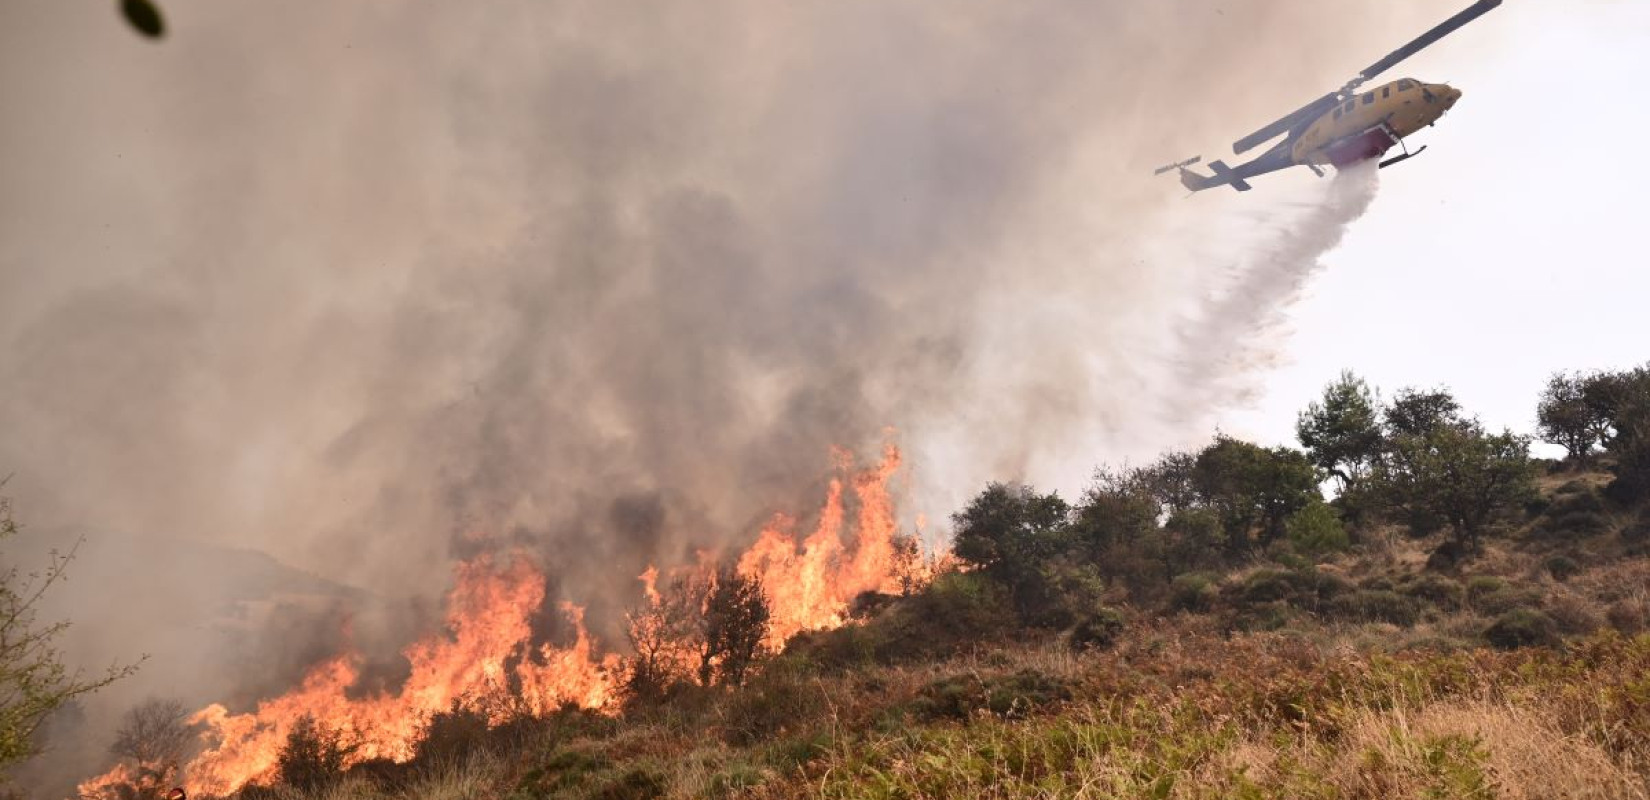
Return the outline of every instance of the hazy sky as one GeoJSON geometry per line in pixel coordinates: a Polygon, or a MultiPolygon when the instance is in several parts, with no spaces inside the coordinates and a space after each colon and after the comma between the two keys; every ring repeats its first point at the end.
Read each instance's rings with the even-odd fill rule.
{"type": "MultiPolygon", "coordinates": [[[[1264,394],[1252,409],[1230,413],[1222,425],[1232,433],[1292,442],[1294,414],[1343,368],[1352,368],[1389,393],[1403,385],[1449,385],[1465,405],[1493,425],[1532,430],[1535,399],[1548,373],[1561,368],[1618,368],[1650,360],[1650,275],[1645,236],[1650,170],[1642,145],[1647,116],[1644,81],[1650,77],[1650,3],[1629,1],[1513,0],[1396,71],[1422,80],[1447,82],[1465,91],[1462,101],[1435,127],[1411,138],[1431,148],[1416,159],[1382,171],[1380,194],[1288,315],[1286,362],[1264,377],[1264,394]]],[[[1289,174],[1270,181],[1256,180],[1257,192],[1312,179],[1311,174],[1289,174]]],[[[1378,54],[1348,52],[1348,74],[1378,54]]],[[[1216,202],[1240,203],[1251,199],[1226,192],[1216,202]]]]}

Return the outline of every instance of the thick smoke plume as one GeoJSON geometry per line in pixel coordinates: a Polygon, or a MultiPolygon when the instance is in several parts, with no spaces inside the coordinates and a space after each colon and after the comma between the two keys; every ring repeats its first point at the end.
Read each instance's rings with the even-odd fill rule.
{"type": "Polygon", "coordinates": [[[1296,218],[1302,234],[1242,223],[1277,212],[1280,192],[1323,193],[1288,175],[1241,199],[1224,192],[1188,200],[1152,166],[1213,147],[1339,83],[1359,59],[1436,14],[1434,3],[1392,3],[1014,2],[528,2],[172,3],[173,37],[157,45],[131,37],[104,4],[24,0],[0,8],[0,171],[0,471],[36,534],[90,537],[61,611],[76,620],[74,655],[93,661],[151,652],[144,675],[97,701],[113,708],[147,692],[248,700],[279,662],[329,650],[339,622],[283,612],[283,634],[244,633],[279,658],[225,652],[206,623],[268,600],[233,571],[267,556],[378,599],[385,618],[350,629],[390,653],[429,620],[453,559],[479,534],[532,548],[553,576],[550,598],[590,602],[592,628],[607,634],[645,564],[683,562],[697,549],[748,540],[771,511],[809,508],[837,445],[866,455],[891,434],[908,452],[907,512],[941,518],[988,478],[1048,481],[1205,432],[1232,374],[1214,344],[1243,341],[1288,298],[1357,204],[1340,198],[1296,218]]]}

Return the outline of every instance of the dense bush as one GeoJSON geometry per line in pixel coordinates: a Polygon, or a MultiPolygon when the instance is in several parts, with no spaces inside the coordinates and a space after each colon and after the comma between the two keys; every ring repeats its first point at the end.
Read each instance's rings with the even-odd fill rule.
{"type": "Polygon", "coordinates": [[[1069,642],[1073,649],[1081,650],[1110,648],[1114,644],[1124,629],[1125,623],[1122,615],[1113,609],[1102,609],[1090,614],[1078,622],[1071,632],[1069,642]]]}
{"type": "Polygon", "coordinates": [[[1490,615],[1497,615],[1520,609],[1536,609],[1542,607],[1544,596],[1540,589],[1532,587],[1507,587],[1498,590],[1480,594],[1472,603],[1473,610],[1481,614],[1490,615]]]}
{"type": "Polygon", "coordinates": [[[1566,581],[1581,571],[1580,564],[1568,556],[1560,554],[1549,557],[1543,563],[1544,569],[1556,580],[1561,582],[1566,581]]]}
{"type": "Polygon", "coordinates": [[[1204,572],[1195,572],[1176,576],[1171,583],[1169,606],[1171,610],[1195,612],[1199,613],[1209,611],[1219,595],[1220,576],[1204,572]]]}
{"type": "Polygon", "coordinates": [[[934,719],[938,718],[965,719],[980,711],[1004,718],[1020,717],[1071,699],[1072,691],[1067,682],[1059,678],[1028,669],[1010,675],[982,677],[974,674],[955,675],[932,682],[920,691],[912,710],[921,718],[934,719]]]}
{"type": "Polygon", "coordinates": [[[741,746],[764,740],[782,731],[795,729],[799,721],[817,718],[822,707],[823,700],[807,671],[793,662],[781,660],[769,664],[760,675],[748,682],[743,690],[732,694],[721,707],[721,723],[724,739],[732,744],[741,746]]]}
{"type": "Polygon", "coordinates": [[[312,792],[336,783],[342,776],[346,763],[360,746],[342,731],[327,728],[312,717],[304,716],[290,730],[278,755],[277,772],[280,783],[302,791],[312,792]]]}
{"type": "Polygon", "coordinates": [[[1288,540],[1299,553],[1315,557],[1345,551],[1350,545],[1350,539],[1343,523],[1333,507],[1325,503],[1317,502],[1309,505],[1287,518],[1285,525],[1288,540]]]}
{"type": "Polygon", "coordinates": [[[1331,609],[1335,616],[1343,619],[1368,622],[1384,622],[1406,627],[1414,625],[1419,616],[1419,609],[1415,600],[1392,591],[1372,590],[1358,590],[1335,598],[1331,605],[1331,609]]]}
{"type": "Polygon", "coordinates": [[[1465,600],[1465,590],[1460,582],[1444,576],[1427,573],[1412,576],[1398,586],[1397,591],[1404,595],[1432,605],[1447,611],[1459,610],[1463,605],[1465,600]]]}
{"type": "Polygon", "coordinates": [[[1557,625],[1547,614],[1529,609],[1518,609],[1503,614],[1484,631],[1485,639],[1499,649],[1513,649],[1529,646],[1556,646],[1561,643],[1557,625]]]}

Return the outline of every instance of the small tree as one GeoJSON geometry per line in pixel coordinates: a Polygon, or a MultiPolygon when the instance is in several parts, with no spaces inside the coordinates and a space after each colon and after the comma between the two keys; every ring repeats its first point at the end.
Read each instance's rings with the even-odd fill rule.
{"type": "Polygon", "coordinates": [[[1045,577],[1045,568],[1072,548],[1072,538],[1068,523],[1069,506],[1055,494],[1040,495],[1029,487],[993,483],[963,510],[954,515],[954,555],[1006,589],[1022,618],[1037,618],[1057,601],[1045,577]]]}
{"type": "Polygon", "coordinates": [[[700,582],[679,576],[647,600],[645,605],[631,609],[627,614],[627,632],[634,654],[626,661],[625,688],[631,701],[656,702],[666,697],[677,687],[692,681],[695,655],[701,651],[702,634],[700,600],[704,595],[700,582]]]}
{"type": "Polygon", "coordinates": [[[1584,467],[1590,462],[1593,449],[1600,436],[1594,414],[1594,408],[1586,399],[1587,377],[1556,372],[1550,376],[1539,400],[1537,412],[1538,430],[1542,441],[1565,447],[1569,459],[1584,467]]]}
{"type": "Polygon", "coordinates": [[[1622,503],[1635,503],[1650,498],[1650,365],[1614,376],[1612,381],[1613,405],[1607,449],[1615,459],[1613,467],[1615,478],[1608,489],[1610,495],[1622,503]]]}
{"type": "MultiPolygon", "coordinates": [[[[37,607],[47,591],[63,580],[78,548],[78,542],[66,552],[51,550],[46,566],[37,572],[21,573],[15,565],[0,572],[0,778],[12,767],[36,751],[35,733],[52,713],[73,699],[95,691],[135,672],[137,664],[111,666],[105,671],[91,676],[66,666],[54,643],[70,624],[66,622],[37,625],[37,607]]],[[[20,528],[13,518],[10,500],[0,495],[0,544],[19,534],[20,528]]]]}
{"type": "Polygon", "coordinates": [[[1305,454],[1286,448],[1269,449],[1225,436],[1217,436],[1216,441],[1198,455],[1193,474],[1200,501],[1219,516],[1225,533],[1227,552],[1234,557],[1250,547],[1252,531],[1262,545],[1268,543],[1284,533],[1284,522],[1291,514],[1322,498],[1318,490],[1319,475],[1305,454]]]}
{"type": "Polygon", "coordinates": [[[1339,378],[1325,388],[1321,400],[1312,402],[1299,416],[1297,423],[1297,437],[1315,465],[1338,480],[1343,490],[1349,489],[1368,473],[1380,452],[1382,440],[1374,394],[1363,380],[1350,371],[1343,371],[1339,378]]]}
{"type": "Polygon", "coordinates": [[[1424,516],[1431,516],[1451,526],[1460,543],[1476,548],[1482,534],[1532,496],[1534,489],[1534,467],[1528,455],[1528,438],[1507,432],[1489,435],[1475,419],[1457,424],[1441,425],[1425,435],[1398,436],[1390,445],[1391,456],[1377,474],[1382,493],[1391,506],[1424,516]]]}
{"type": "Polygon", "coordinates": [[[1406,387],[1398,392],[1391,403],[1383,411],[1385,437],[1389,442],[1402,437],[1423,437],[1443,426],[1463,423],[1460,405],[1449,391],[1444,389],[1422,390],[1406,387]]]}
{"type": "Polygon", "coordinates": [[[718,571],[703,606],[702,625],[702,649],[700,657],[699,673],[701,685],[724,684],[737,686],[743,683],[745,675],[761,654],[769,625],[770,607],[759,577],[743,575],[732,567],[724,567],[718,571]]]}
{"type": "Polygon", "coordinates": [[[121,793],[122,797],[141,798],[160,798],[166,790],[175,785],[195,733],[187,723],[188,712],[178,700],[151,698],[129,709],[123,716],[109,752],[129,766],[133,780],[121,793]]]}

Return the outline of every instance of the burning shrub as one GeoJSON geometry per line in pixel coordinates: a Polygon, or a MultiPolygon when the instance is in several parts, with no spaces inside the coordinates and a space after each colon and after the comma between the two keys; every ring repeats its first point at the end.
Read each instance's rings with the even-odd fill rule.
{"type": "Polygon", "coordinates": [[[280,782],[301,791],[312,792],[334,784],[341,778],[346,765],[360,745],[340,730],[326,728],[311,716],[303,716],[290,730],[278,756],[277,773],[280,782]]]}
{"type": "Polygon", "coordinates": [[[770,609],[760,578],[741,574],[731,567],[719,570],[702,607],[703,650],[700,658],[699,677],[701,685],[726,684],[737,686],[743,682],[747,672],[763,652],[763,643],[767,637],[770,609]]]}

